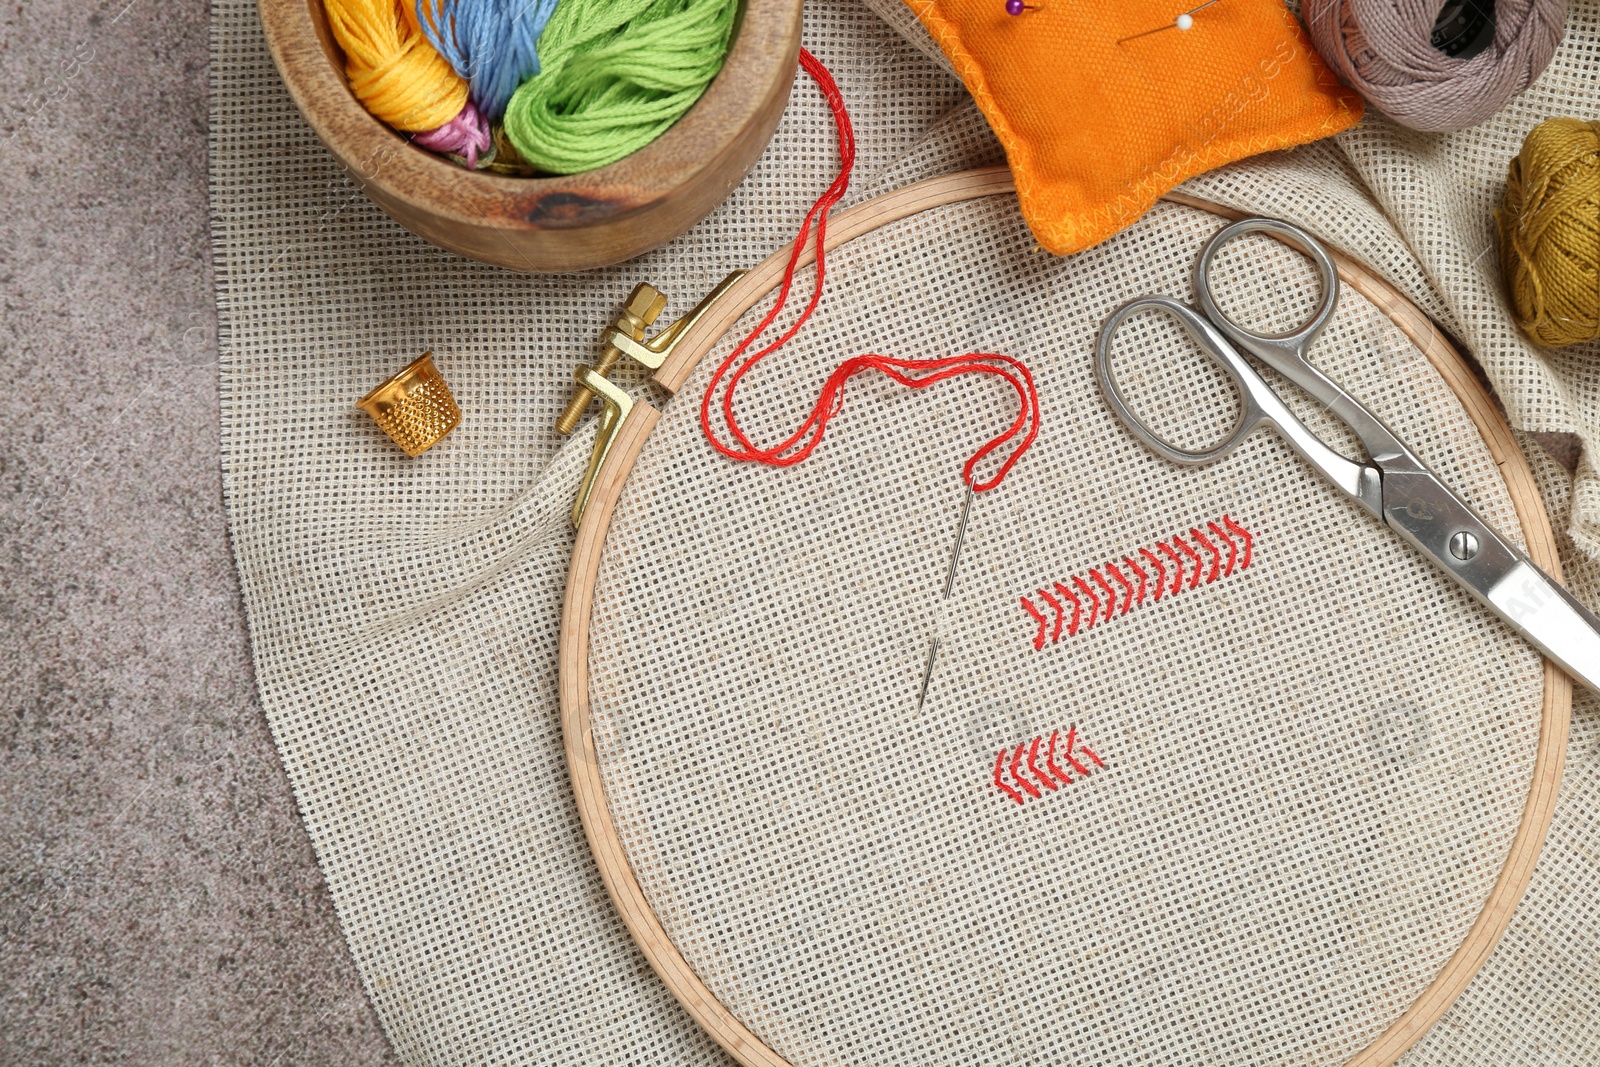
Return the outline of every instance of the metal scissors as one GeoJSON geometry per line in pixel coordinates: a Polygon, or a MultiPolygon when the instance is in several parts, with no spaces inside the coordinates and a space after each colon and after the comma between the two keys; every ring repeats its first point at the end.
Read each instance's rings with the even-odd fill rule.
{"type": "Polygon", "coordinates": [[[1095,370],[1107,403],[1130,432],[1154,453],[1177,464],[1202,465],[1224,457],[1260,427],[1273,427],[1308,464],[1406,540],[1576,680],[1600,694],[1600,621],[1482,518],[1419,459],[1381,420],[1306,359],[1307,350],[1335,312],[1340,286],[1335,264],[1325,247],[1304,230],[1281,220],[1249,217],[1221,229],[1200,252],[1192,278],[1198,309],[1166,296],[1145,296],[1118,307],[1101,328],[1095,370]],[[1153,308],[1174,317],[1198,345],[1233,381],[1242,398],[1238,422],[1219,445],[1203,450],[1181,449],[1153,432],[1126,402],[1112,369],[1110,355],[1115,332],[1131,316],[1153,308]],[[1277,236],[1309,257],[1320,275],[1322,294],[1316,312],[1296,330],[1281,334],[1257,333],[1239,326],[1218,307],[1209,282],[1215,257],[1227,242],[1252,232],[1277,236]],[[1303,423],[1245,358],[1241,349],[1297,385],[1348,426],[1366,449],[1368,462],[1356,463],[1333,450],[1303,423]]]}

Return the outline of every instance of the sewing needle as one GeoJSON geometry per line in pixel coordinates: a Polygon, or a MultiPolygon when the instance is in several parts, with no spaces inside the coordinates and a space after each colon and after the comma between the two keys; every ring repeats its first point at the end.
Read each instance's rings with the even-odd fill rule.
{"type": "MultiPolygon", "coordinates": [[[[947,601],[952,591],[970,514],[974,491],[969,483],[966,492],[963,509],[942,600],[947,601]]],[[[936,634],[931,640],[928,656],[918,701],[918,710],[924,705],[941,639],[936,634]]]]}
{"type": "Polygon", "coordinates": [[[1167,24],[1120,39],[1116,42],[1119,46],[1127,42],[1155,34],[1174,27],[1182,31],[1191,29],[1194,23],[1193,14],[1220,1],[1218,0],[1205,0],[1205,2],[1187,11],[1180,13],[1172,23],[1167,24]]]}

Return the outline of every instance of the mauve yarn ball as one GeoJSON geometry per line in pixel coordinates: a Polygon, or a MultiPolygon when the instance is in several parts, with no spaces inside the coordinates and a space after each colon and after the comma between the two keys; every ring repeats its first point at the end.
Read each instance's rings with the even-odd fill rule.
{"type": "Polygon", "coordinates": [[[1459,130],[1484,122],[1531,85],[1549,63],[1562,38],[1567,14],[1567,0],[1494,0],[1489,19],[1493,26],[1493,41],[1469,59],[1450,55],[1433,43],[1433,31],[1448,0],[1305,0],[1301,14],[1324,61],[1374,106],[1400,124],[1419,131],[1440,132],[1459,130]]]}

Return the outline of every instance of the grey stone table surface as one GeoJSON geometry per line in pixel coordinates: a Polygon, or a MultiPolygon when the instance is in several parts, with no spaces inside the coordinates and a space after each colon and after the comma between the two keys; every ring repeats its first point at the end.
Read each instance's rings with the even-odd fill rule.
{"type": "Polygon", "coordinates": [[[218,458],[217,356],[206,203],[207,6],[203,0],[34,1],[0,9],[0,293],[5,380],[0,389],[0,1064],[380,1064],[394,1059],[358,981],[255,695],[243,616],[225,526],[218,458]]]}

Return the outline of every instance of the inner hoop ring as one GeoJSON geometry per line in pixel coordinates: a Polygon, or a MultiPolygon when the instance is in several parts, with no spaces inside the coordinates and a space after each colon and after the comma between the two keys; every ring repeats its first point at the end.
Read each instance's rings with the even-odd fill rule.
{"type": "MultiPolygon", "coordinates": [[[[671,941],[637,881],[610,814],[592,736],[589,697],[590,620],[599,566],[617,500],[661,412],[639,401],[625,419],[599,471],[575,541],[564,604],[558,656],[561,717],[568,768],[587,841],[614,906],[653,969],[705,1031],[744,1067],[791,1067],[720,1002],[671,941]]],[[[1417,1042],[1454,1003],[1497,946],[1530,880],[1554,814],[1567,747],[1572,681],[1547,660],[1539,737],[1527,802],[1506,860],[1484,906],[1459,948],[1412,1006],[1344,1067],[1389,1067],[1417,1042]]],[[[1418,308],[1371,271],[1338,251],[1332,252],[1340,279],[1383,312],[1425,356],[1462,404],[1504,477],[1533,562],[1559,581],[1561,573],[1554,535],[1527,461],[1495,402],[1451,343],[1418,308]]],[[[829,220],[827,251],[888,224],[933,208],[1015,192],[1011,174],[1004,166],[955,173],[919,182],[840,212],[829,220]]],[[[707,353],[748,310],[778,287],[791,251],[786,245],[730,286],[684,336],[652,379],[675,394],[707,353]]],[[[1232,220],[1241,213],[1177,191],[1163,199],[1232,220]]],[[[800,258],[801,267],[815,261],[814,244],[800,258]]]]}

